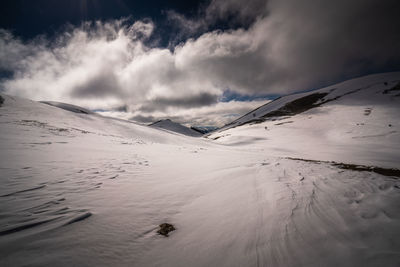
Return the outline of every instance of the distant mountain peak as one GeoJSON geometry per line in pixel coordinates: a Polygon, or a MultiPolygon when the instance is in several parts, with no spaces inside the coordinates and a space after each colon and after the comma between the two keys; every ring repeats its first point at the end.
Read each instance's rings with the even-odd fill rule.
{"type": "Polygon", "coordinates": [[[170,119],[166,119],[160,120],[153,123],[149,125],[151,127],[158,128],[177,133],[185,135],[194,137],[198,137],[202,136],[202,133],[193,129],[187,127],[179,123],[175,122],[170,119]]]}

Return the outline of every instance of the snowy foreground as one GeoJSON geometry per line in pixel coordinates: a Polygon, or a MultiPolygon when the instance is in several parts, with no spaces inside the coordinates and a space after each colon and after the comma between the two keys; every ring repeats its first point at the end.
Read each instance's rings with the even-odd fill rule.
{"type": "MultiPolygon", "coordinates": [[[[74,108],[73,112],[46,104],[4,95],[4,102],[0,108],[0,266],[400,266],[400,182],[399,178],[400,158],[400,90],[390,90],[400,82],[400,72],[366,77],[323,89],[339,98],[295,115],[255,121],[246,117],[207,138],[196,138],[84,112],[74,108]],[[172,223],[176,229],[167,238],[156,233],[160,223],[172,223]]],[[[258,110],[263,115],[297,97],[291,96],[258,110]]],[[[260,114],[251,115],[251,119],[261,119],[260,114]]]]}

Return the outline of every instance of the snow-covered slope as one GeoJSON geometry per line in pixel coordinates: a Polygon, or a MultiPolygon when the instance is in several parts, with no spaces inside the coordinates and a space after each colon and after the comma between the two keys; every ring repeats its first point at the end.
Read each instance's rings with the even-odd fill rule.
{"type": "Polygon", "coordinates": [[[150,127],[159,128],[172,132],[173,132],[189,136],[198,137],[203,135],[199,132],[185,126],[181,124],[174,122],[169,119],[164,119],[166,120],[161,120],[153,123],[149,125],[150,127]]]}
{"type": "Polygon", "coordinates": [[[93,112],[87,109],[74,105],[60,102],[52,101],[41,101],[41,103],[47,104],[53,106],[58,107],[62,109],[77,113],[90,114],[94,113],[93,112]]]}
{"type": "Polygon", "coordinates": [[[328,103],[331,104],[339,104],[343,102],[348,105],[350,101],[354,104],[363,104],[395,105],[393,97],[399,96],[400,90],[397,86],[400,81],[400,72],[393,72],[395,73],[375,74],[347,81],[324,88],[303,93],[299,93],[280,97],[248,113],[223,127],[221,130],[224,130],[251,122],[259,122],[267,120],[273,120],[278,117],[291,116],[298,114],[317,107],[323,106],[328,103]]]}
{"type": "Polygon", "coordinates": [[[0,107],[0,266],[350,266],[398,266],[400,261],[400,186],[398,165],[399,153],[399,112],[397,91],[393,90],[397,78],[392,74],[384,93],[378,83],[348,98],[342,97],[339,102],[332,101],[299,114],[254,124],[250,123],[213,134],[211,139],[189,137],[95,114],[77,113],[33,101],[2,95],[4,102],[0,107]],[[160,223],[172,223],[176,229],[167,237],[156,234],[160,223]]]}
{"type": "Polygon", "coordinates": [[[218,131],[208,137],[219,143],[227,145],[253,145],[260,148],[264,148],[269,154],[322,160],[346,162],[357,164],[374,165],[397,168],[400,166],[400,125],[399,121],[400,109],[400,72],[368,76],[348,81],[314,91],[282,97],[259,108],[242,117],[218,131]]]}

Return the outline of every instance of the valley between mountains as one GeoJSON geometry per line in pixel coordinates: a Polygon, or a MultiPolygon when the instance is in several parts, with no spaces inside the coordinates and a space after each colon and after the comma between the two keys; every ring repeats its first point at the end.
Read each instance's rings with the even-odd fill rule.
{"type": "Polygon", "coordinates": [[[205,135],[170,121],[161,121],[150,127],[129,121],[105,117],[76,106],[53,102],[43,103],[1,94],[0,123],[0,266],[287,266],[400,266],[400,72],[366,76],[316,90],[282,97],[266,104],[223,127],[205,135]],[[167,237],[157,233],[162,222],[172,224],[175,229],[167,237]]]}

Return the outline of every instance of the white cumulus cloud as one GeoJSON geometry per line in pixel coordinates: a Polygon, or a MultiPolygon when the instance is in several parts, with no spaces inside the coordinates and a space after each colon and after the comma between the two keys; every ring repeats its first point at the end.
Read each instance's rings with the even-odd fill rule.
{"type": "MultiPolygon", "coordinates": [[[[251,1],[246,6],[246,1],[238,0],[225,1],[213,0],[203,13],[206,18],[188,19],[176,13],[168,13],[176,16],[178,23],[188,23],[194,32],[201,29],[206,30],[195,38],[190,38],[179,44],[168,48],[151,46],[147,43],[156,26],[149,19],[132,23],[125,19],[103,22],[86,22],[51,39],[41,36],[29,41],[23,41],[6,30],[0,30],[0,71],[12,74],[0,80],[0,89],[6,93],[38,100],[50,100],[68,102],[88,108],[114,111],[123,109],[131,116],[140,120],[170,116],[185,124],[192,120],[194,124],[221,124],[225,119],[214,119],[215,115],[226,119],[232,113],[228,105],[239,111],[249,110],[251,104],[244,102],[220,103],[221,97],[226,90],[248,95],[285,94],[348,78],[398,65],[400,61],[400,40],[397,1],[346,1],[342,0],[325,2],[307,0],[295,1],[289,0],[251,1]],[[207,26],[220,20],[235,15],[239,21],[250,21],[249,27],[227,30],[207,31],[207,26]],[[224,114],[215,114],[218,110],[224,114]]],[[[188,30],[182,25],[182,31],[188,30]]]]}

